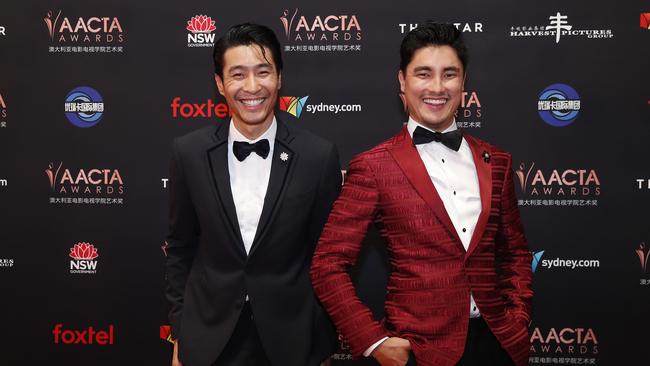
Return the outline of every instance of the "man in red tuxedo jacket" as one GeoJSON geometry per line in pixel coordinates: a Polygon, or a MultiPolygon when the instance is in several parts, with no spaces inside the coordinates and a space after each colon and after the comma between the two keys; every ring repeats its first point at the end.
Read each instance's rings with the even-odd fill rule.
{"type": "Polygon", "coordinates": [[[402,97],[410,117],[407,126],[398,134],[387,141],[357,156],[351,161],[347,180],[323,231],[312,262],[311,276],[315,291],[355,356],[373,357],[382,365],[450,365],[527,365],[529,348],[528,325],[531,313],[532,287],[531,258],[522,227],[513,183],[511,154],[456,129],[454,114],[460,104],[464,84],[467,54],[461,34],[454,26],[427,22],[410,32],[402,41],[399,77],[402,97]],[[378,321],[356,295],[348,270],[356,262],[368,225],[374,220],[388,244],[390,272],[385,303],[385,319],[378,321]]]}

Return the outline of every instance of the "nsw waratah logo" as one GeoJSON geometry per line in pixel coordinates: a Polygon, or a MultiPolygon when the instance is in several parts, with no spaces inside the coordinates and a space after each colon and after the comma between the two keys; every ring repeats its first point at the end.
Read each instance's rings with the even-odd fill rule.
{"type": "Polygon", "coordinates": [[[538,111],[541,118],[549,125],[557,127],[564,127],[574,122],[578,116],[581,106],[580,98],[575,89],[568,85],[564,84],[553,84],[543,90],[538,99],[538,111]]]}
{"type": "Polygon", "coordinates": [[[196,15],[187,22],[186,30],[191,32],[187,34],[187,41],[188,47],[213,47],[215,36],[212,32],[216,29],[215,22],[211,17],[204,15],[196,15]]]}
{"type": "Polygon", "coordinates": [[[74,245],[70,250],[69,256],[73,259],[70,262],[70,274],[96,274],[97,262],[95,259],[99,257],[98,250],[94,246],[94,245],[86,242],[82,242],[74,245]]]}
{"type": "Polygon", "coordinates": [[[74,89],[67,95],[64,108],[67,119],[74,125],[81,128],[86,128],[93,127],[101,121],[104,113],[104,104],[102,96],[93,88],[86,86],[82,86],[74,89]]]}
{"type": "Polygon", "coordinates": [[[310,96],[300,97],[286,96],[280,98],[280,110],[284,111],[292,115],[297,118],[299,118],[301,114],[307,100],[310,96]]]}

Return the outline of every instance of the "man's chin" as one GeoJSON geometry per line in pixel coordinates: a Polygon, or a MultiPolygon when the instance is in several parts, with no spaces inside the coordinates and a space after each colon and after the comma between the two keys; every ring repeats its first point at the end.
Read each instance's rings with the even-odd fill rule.
{"type": "MultiPolygon", "coordinates": [[[[245,124],[248,125],[259,125],[263,124],[269,119],[269,115],[256,114],[252,115],[245,114],[241,114],[239,119],[245,124]]],[[[272,121],[272,114],[270,118],[272,121]]]]}

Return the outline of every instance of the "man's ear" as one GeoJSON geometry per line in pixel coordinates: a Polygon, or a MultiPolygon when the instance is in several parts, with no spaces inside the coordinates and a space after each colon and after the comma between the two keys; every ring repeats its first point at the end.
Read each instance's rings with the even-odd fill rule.
{"type": "Polygon", "coordinates": [[[224,86],[222,78],[217,74],[215,72],[215,77],[214,75],[215,80],[219,93],[223,96],[225,96],[224,91],[224,86]]]}
{"type": "Polygon", "coordinates": [[[398,78],[400,86],[400,92],[403,93],[405,88],[404,89],[405,78],[404,74],[402,70],[401,69],[398,73],[398,78]]]}

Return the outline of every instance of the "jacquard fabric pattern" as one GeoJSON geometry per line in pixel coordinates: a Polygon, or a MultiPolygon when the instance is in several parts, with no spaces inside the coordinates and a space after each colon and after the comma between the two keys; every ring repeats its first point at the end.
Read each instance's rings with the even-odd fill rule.
{"type": "Polygon", "coordinates": [[[311,275],[315,291],[350,347],[354,356],[359,357],[373,343],[385,336],[397,336],[408,339],[411,343],[418,365],[455,365],[463,352],[469,318],[468,310],[471,291],[484,319],[496,337],[518,366],[526,365],[528,361],[529,343],[527,328],[530,319],[532,292],[531,258],[521,223],[514,189],[511,157],[508,153],[466,134],[465,138],[471,146],[480,182],[482,209],[474,235],[467,252],[460,241],[406,129],[398,135],[353,159],[341,194],[334,205],[320,239],[312,264],[311,275]],[[348,272],[356,262],[368,225],[377,222],[387,245],[390,261],[390,273],[385,304],[385,319],[377,320],[357,296],[348,272]],[[491,158],[487,161],[483,157],[487,151],[491,158]]]}

